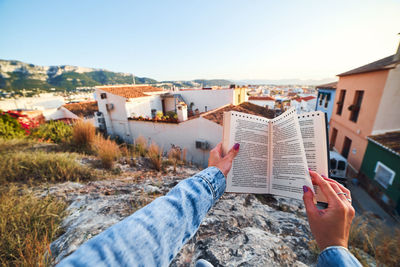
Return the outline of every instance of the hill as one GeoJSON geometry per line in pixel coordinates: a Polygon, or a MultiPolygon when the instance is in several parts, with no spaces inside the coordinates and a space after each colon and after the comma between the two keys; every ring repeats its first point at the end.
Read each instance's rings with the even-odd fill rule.
{"type": "MultiPolygon", "coordinates": [[[[114,72],[102,69],[98,69],[67,65],[53,66],[41,66],[22,62],[15,60],[0,60],[0,88],[7,92],[19,93],[24,89],[34,91],[28,94],[34,94],[39,91],[72,91],[79,87],[90,87],[99,85],[122,84],[131,84],[133,80],[133,75],[129,73],[114,72]]],[[[194,87],[227,86],[233,83],[228,80],[217,79],[211,80],[200,79],[191,81],[164,81],[160,83],[172,85],[178,87],[194,87]]],[[[155,84],[159,82],[155,79],[144,77],[135,77],[135,84],[155,84]]]]}
{"type": "MultiPolygon", "coordinates": [[[[113,72],[101,69],[86,68],[75,66],[64,65],[58,66],[40,66],[19,61],[13,60],[0,60],[0,88],[10,92],[17,92],[26,89],[26,90],[39,89],[43,91],[48,91],[54,87],[53,91],[74,90],[78,87],[89,87],[98,85],[113,84],[123,84],[132,83],[133,78],[132,74],[113,72]]],[[[154,79],[143,77],[135,77],[135,82],[149,84],[158,83],[154,79]]]]}

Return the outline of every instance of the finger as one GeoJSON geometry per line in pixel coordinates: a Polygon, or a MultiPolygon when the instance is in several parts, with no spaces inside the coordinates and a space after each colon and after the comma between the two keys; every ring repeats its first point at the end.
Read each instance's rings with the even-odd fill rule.
{"type": "Polygon", "coordinates": [[[341,201],[334,190],[332,188],[328,181],[324,180],[319,174],[315,172],[310,170],[310,175],[314,185],[314,183],[319,186],[322,192],[325,196],[329,205],[329,203],[341,201]]]}
{"type": "Polygon", "coordinates": [[[316,206],[314,202],[314,196],[310,188],[306,186],[303,186],[303,192],[304,190],[303,199],[305,205],[306,211],[307,214],[309,219],[314,217],[320,213],[318,213],[318,209],[316,206]]]}
{"type": "Polygon", "coordinates": [[[349,199],[348,201],[349,196],[344,192],[342,191],[338,184],[338,183],[333,182],[329,181],[328,182],[336,193],[340,200],[341,200],[346,204],[344,205],[350,204],[351,206],[349,199]],[[346,195],[342,194],[345,193],[346,195]]]}
{"type": "Polygon", "coordinates": [[[325,180],[335,183],[338,185],[342,192],[346,193],[349,198],[351,198],[351,193],[349,189],[348,189],[344,186],[338,182],[334,180],[323,175],[321,175],[325,180]]]}
{"type": "Polygon", "coordinates": [[[240,145],[239,143],[236,143],[229,151],[225,157],[223,158],[226,158],[232,161],[235,158],[239,151],[240,145]]]}

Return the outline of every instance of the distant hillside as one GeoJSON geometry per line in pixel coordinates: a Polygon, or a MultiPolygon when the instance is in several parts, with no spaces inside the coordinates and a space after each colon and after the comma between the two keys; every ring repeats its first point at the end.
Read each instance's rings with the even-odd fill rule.
{"type": "MultiPolygon", "coordinates": [[[[38,89],[42,91],[50,91],[53,87],[57,91],[74,90],[78,87],[90,87],[98,85],[123,84],[132,84],[133,74],[106,71],[107,70],[65,65],[57,66],[40,66],[19,61],[13,60],[0,60],[0,89],[10,92],[19,92],[24,89],[29,90],[33,90],[38,89]]],[[[191,81],[165,81],[161,83],[167,83],[179,87],[194,87],[227,86],[231,84],[231,81],[218,79],[210,80],[199,79],[191,81]]],[[[136,84],[152,84],[159,83],[155,79],[134,76],[136,84]]]]}
{"type": "MultiPolygon", "coordinates": [[[[10,92],[17,92],[23,89],[38,89],[46,91],[52,88],[59,90],[73,90],[77,87],[86,87],[109,84],[125,84],[132,83],[132,74],[121,73],[113,72],[101,69],[86,68],[66,65],[58,66],[39,66],[14,60],[0,60],[0,88],[10,92]]],[[[135,77],[135,81],[137,84],[142,83],[150,84],[158,82],[154,79],[142,77],[135,77]]]]}

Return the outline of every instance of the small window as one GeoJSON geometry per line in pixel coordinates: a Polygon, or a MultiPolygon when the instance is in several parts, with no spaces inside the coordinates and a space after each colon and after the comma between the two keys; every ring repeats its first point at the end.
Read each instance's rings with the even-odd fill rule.
{"type": "Polygon", "coordinates": [[[364,91],[356,91],[356,92],[353,103],[349,108],[349,109],[351,112],[350,116],[350,120],[354,122],[358,122],[357,121],[359,114],[363,97],[364,91]]]}
{"type": "Polygon", "coordinates": [[[337,169],[343,171],[341,170],[345,170],[346,166],[346,165],[345,161],[341,160],[338,161],[338,165],[337,169]]]}
{"type": "Polygon", "coordinates": [[[100,97],[101,95],[101,99],[106,99],[107,98],[107,94],[105,93],[101,93],[100,97]]]}
{"type": "Polygon", "coordinates": [[[378,161],[376,165],[375,171],[375,175],[374,179],[385,188],[387,188],[391,185],[392,185],[395,175],[395,172],[382,163],[378,161]]]}
{"type": "Polygon", "coordinates": [[[341,115],[342,113],[344,101],[345,100],[346,90],[341,90],[340,92],[339,101],[337,103],[337,109],[336,113],[337,115],[341,115]]]}
{"type": "Polygon", "coordinates": [[[330,168],[332,169],[336,169],[337,167],[337,160],[335,159],[330,159],[330,168]]]}
{"type": "Polygon", "coordinates": [[[156,115],[157,110],[155,109],[151,109],[151,115],[153,119],[157,116],[156,115]]]}
{"type": "Polygon", "coordinates": [[[347,159],[348,157],[349,152],[351,147],[352,140],[350,139],[351,138],[345,137],[341,155],[347,159]]]}

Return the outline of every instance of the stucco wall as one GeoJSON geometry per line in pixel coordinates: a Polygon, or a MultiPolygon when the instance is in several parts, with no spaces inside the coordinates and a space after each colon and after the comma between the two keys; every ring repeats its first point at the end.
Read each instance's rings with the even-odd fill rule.
{"type": "Polygon", "coordinates": [[[394,69],[390,69],[387,79],[382,97],[379,104],[379,108],[374,122],[372,134],[378,134],[383,133],[390,130],[396,130],[400,129],[400,64],[394,69]]]}
{"type": "Polygon", "coordinates": [[[208,111],[215,109],[225,105],[234,103],[234,89],[224,89],[220,90],[197,90],[179,91],[179,93],[185,101],[189,108],[192,101],[194,103],[193,110],[197,109],[201,112],[206,112],[205,108],[206,106],[208,111]]]}
{"type": "Polygon", "coordinates": [[[337,128],[338,132],[335,148],[339,153],[342,152],[344,136],[348,137],[352,140],[352,144],[348,160],[349,164],[354,167],[357,172],[360,168],[361,164],[367,144],[367,136],[371,135],[379,105],[388,74],[388,70],[382,70],[373,72],[357,74],[340,77],[338,82],[334,104],[330,125],[330,137],[333,128],[337,128]],[[347,108],[354,103],[353,102],[357,90],[363,90],[364,92],[363,98],[357,122],[350,121],[350,116],[351,112],[347,108]],[[337,103],[339,100],[340,92],[342,89],[346,90],[346,94],[341,115],[336,115],[337,107],[337,103]],[[356,148],[356,154],[351,153],[352,148],[356,148]]]}
{"type": "Polygon", "coordinates": [[[107,131],[108,134],[113,136],[116,135],[124,135],[119,137],[125,138],[127,132],[126,127],[127,121],[126,100],[124,97],[118,96],[107,92],[100,89],[96,89],[95,94],[95,99],[97,100],[99,111],[103,113],[105,119],[107,131]],[[106,104],[114,104],[114,109],[109,111],[108,112],[106,108],[106,104]],[[100,93],[107,93],[107,98],[101,100],[100,93]]]}
{"type": "Polygon", "coordinates": [[[129,124],[132,134],[132,141],[138,137],[143,136],[148,139],[149,144],[153,141],[163,148],[164,152],[168,152],[172,144],[187,149],[187,160],[191,161],[204,167],[207,166],[209,151],[205,151],[195,148],[195,141],[200,139],[205,140],[210,144],[210,148],[212,148],[218,144],[222,139],[222,126],[201,117],[176,124],[170,124],[168,123],[136,121],[130,120],[129,124]]]}
{"type": "Polygon", "coordinates": [[[328,123],[329,123],[331,118],[334,105],[335,101],[335,95],[336,91],[334,90],[323,89],[319,89],[315,107],[316,108],[315,110],[323,111],[323,112],[327,113],[328,123]],[[329,99],[327,108],[325,108],[325,101],[326,100],[322,101],[322,105],[319,105],[319,101],[320,93],[326,93],[330,94],[330,101],[329,99]]]}
{"type": "Polygon", "coordinates": [[[151,109],[155,109],[158,111],[162,111],[162,108],[161,99],[159,95],[154,95],[152,96],[144,97],[129,99],[129,100],[126,104],[127,113],[128,117],[136,116],[140,116],[147,117],[151,118],[152,116],[151,109]]]}

